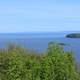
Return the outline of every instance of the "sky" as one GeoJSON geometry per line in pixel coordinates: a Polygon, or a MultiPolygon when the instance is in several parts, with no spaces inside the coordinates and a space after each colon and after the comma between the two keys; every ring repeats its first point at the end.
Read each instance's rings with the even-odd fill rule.
{"type": "Polygon", "coordinates": [[[80,31],[80,0],[0,0],[0,33],[7,33],[11,32],[9,33],[22,32],[50,32],[67,31],[80,31]]]}

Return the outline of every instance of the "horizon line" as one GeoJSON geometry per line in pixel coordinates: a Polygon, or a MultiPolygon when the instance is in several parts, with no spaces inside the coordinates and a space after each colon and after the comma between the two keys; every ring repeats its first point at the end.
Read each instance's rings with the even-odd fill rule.
{"type": "Polygon", "coordinates": [[[80,31],[34,31],[32,32],[0,32],[0,34],[12,34],[25,33],[56,33],[69,32],[80,32],[80,31]]]}

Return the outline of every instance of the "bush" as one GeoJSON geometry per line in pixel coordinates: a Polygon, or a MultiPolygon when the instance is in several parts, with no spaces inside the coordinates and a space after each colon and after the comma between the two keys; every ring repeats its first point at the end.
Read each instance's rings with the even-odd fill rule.
{"type": "Polygon", "coordinates": [[[70,52],[65,52],[62,47],[63,46],[56,45],[58,44],[50,43],[47,51],[45,55],[41,55],[30,52],[27,50],[23,48],[19,47],[9,47],[8,49],[4,50],[0,50],[0,79],[3,80],[79,80],[79,74],[78,74],[76,69],[75,68],[75,61],[72,53],[70,52]]]}

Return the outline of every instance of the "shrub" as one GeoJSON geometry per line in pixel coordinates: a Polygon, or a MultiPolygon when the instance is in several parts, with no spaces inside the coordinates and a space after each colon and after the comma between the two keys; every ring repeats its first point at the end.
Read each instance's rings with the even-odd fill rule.
{"type": "Polygon", "coordinates": [[[75,60],[73,54],[70,52],[65,52],[63,49],[63,47],[53,43],[50,43],[47,51],[45,55],[41,55],[30,52],[27,50],[23,48],[19,47],[13,47],[9,48],[6,50],[0,50],[0,79],[3,80],[79,80],[79,74],[78,74],[76,69],[75,66],[75,60]]]}

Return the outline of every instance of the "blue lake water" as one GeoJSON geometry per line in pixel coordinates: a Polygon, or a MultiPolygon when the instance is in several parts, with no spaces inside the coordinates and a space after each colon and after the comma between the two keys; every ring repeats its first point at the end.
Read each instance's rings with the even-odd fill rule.
{"type": "Polygon", "coordinates": [[[30,49],[31,50],[38,51],[36,52],[41,52],[41,53],[45,51],[46,51],[47,47],[48,47],[48,43],[50,42],[63,43],[68,44],[64,47],[66,50],[73,51],[75,56],[75,57],[78,62],[80,61],[80,39],[78,38],[79,39],[69,38],[65,38],[65,34],[63,33],[52,33],[48,34],[49,33],[45,34],[0,34],[0,48],[5,48],[8,44],[13,43],[11,44],[16,44],[30,49]]]}

